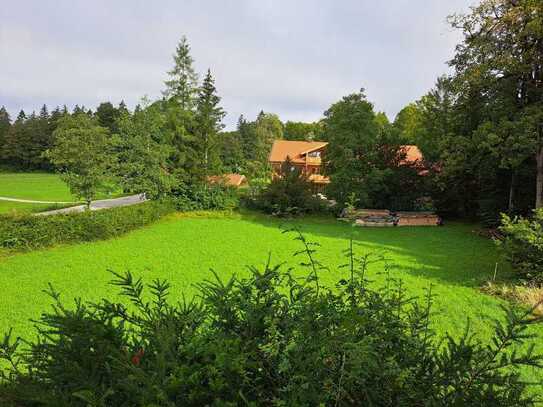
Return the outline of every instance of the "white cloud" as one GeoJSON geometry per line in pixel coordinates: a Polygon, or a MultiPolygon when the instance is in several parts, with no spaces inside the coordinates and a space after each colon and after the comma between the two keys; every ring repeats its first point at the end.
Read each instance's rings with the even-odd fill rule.
{"type": "Polygon", "coordinates": [[[182,34],[188,35],[197,67],[203,73],[209,66],[214,73],[225,110],[229,113],[227,123],[232,127],[240,113],[252,118],[261,109],[277,113],[285,120],[316,120],[331,103],[363,86],[378,110],[384,110],[392,118],[402,106],[418,98],[430,89],[438,76],[447,71],[446,60],[450,58],[459,35],[447,26],[445,17],[453,12],[466,10],[471,0],[399,0],[379,4],[373,1],[250,1],[163,1],[156,3],[139,0],[80,2],[58,1],[53,8],[50,2],[34,1],[8,2],[0,10],[0,105],[5,104],[13,114],[19,109],[34,110],[44,104],[83,104],[92,108],[105,99],[117,103],[123,98],[132,107],[143,95],[158,96],[177,41],[182,34]]]}

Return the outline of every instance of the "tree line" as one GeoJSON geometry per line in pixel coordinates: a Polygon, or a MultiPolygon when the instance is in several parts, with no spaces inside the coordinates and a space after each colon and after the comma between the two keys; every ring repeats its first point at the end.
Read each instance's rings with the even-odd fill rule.
{"type": "Polygon", "coordinates": [[[543,2],[529,0],[483,0],[467,14],[450,16],[450,24],[465,34],[449,64],[453,69],[453,74],[439,78],[434,88],[426,95],[400,112],[396,121],[405,137],[420,146],[427,160],[438,165],[441,170],[436,176],[435,185],[440,194],[438,204],[446,211],[464,215],[478,215],[483,218],[496,219],[498,212],[527,213],[532,207],[543,207],[543,2]]]}

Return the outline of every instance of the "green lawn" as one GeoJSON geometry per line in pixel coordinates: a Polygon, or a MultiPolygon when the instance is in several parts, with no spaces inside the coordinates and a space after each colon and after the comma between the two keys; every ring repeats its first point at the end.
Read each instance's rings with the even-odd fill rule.
{"type": "Polygon", "coordinates": [[[75,200],[65,183],[61,180],[57,174],[49,173],[0,173],[0,196],[32,200],[53,201],[73,201],[75,200]]]}
{"type": "MultiPolygon", "coordinates": [[[[60,178],[57,174],[36,172],[26,173],[0,172],[0,197],[16,198],[21,199],[52,202],[78,202],[77,198],[71,194],[68,187],[60,178]]],[[[0,214],[16,212],[37,212],[50,209],[56,209],[71,205],[67,204],[61,205],[4,201],[0,201],[0,214]]],[[[111,194],[101,194],[96,198],[103,199],[113,197],[121,196],[120,191],[115,191],[111,194]]]]}
{"type": "MultiPolygon", "coordinates": [[[[42,291],[49,282],[62,293],[65,300],[70,302],[75,297],[96,300],[103,296],[114,298],[117,291],[106,283],[111,279],[108,268],[119,272],[129,270],[149,282],[155,278],[168,279],[172,285],[172,299],[179,298],[183,292],[189,296],[195,293],[194,284],[212,276],[210,267],[225,278],[235,273],[242,275],[246,272],[245,265],[263,265],[271,252],[273,262],[287,262],[294,266],[300,261],[292,259],[292,253],[301,247],[291,237],[281,233],[280,221],[256,215],[234,215],[223,217],[190,217],[172,216],[153,225],[113,240],[61,247],[0,258],[0,285],[4,289],[0,300],[0,332],[14,326],[16,333],[25,336],[30,334],[32,325],[27,319],[36,316],[51,303],[42,291]]],[[[477,286],[493,274],[498,255],[492,242],[473,233],[474,226],[467,224],[453,224],[440,228],[425,227],[413,228],[355,228],[331,219],[314,218],[297,222],[310,240],[318,241],[321,245],[317,257],[332,270],[322,274],[322,280],[331,285],[346,271],[338,271],[338,266],[345,262],[341,252],[347,248],[349,235],[359,244],[358,252],[385,253],[390,260],[392,275],[402,278],[410,294],[421,296],[430,285],[435,295],[434,326],[438,333],[461,334],[469,317],[474,331],[483,338],[492,333],[492,319],[500,315],[500,300],[480,293],[477,286]]],[[[385,278],[376,271],[381,267],[373,266],[368,276],[379,284],[385,278]]],[[[499,274],[508,273],[506,266],[500,263],[499,274]]],[[[538,344],[539,351],[543,351],[543,345],[538,344]]]]}
{"type": "MultiPolygon", "coordinates": [[[[0,173],[0,196],[5,197],[31,200],[68,202],[77,201],[71,194],[65,183],[61,181],[58,175],[49,173],[0,173]]],[[[51,204],[19,203],[19,202],[0,201],[0,213],[6,213],[14,211],[21,212],[31,212],[44,210],[52,206],[51,204]]]]}

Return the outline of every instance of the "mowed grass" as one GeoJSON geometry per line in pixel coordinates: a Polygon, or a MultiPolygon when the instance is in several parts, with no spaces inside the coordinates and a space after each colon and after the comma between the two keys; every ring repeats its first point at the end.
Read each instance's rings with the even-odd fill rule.
{"type": "MultiPolygon", "coordinates": [[[[79,204],[78,199],[70,193],[68,186],[61,180],[58,174],[38,172],[24,173],[0,172],[0,197],[15,198],[20,199],[51,202],[68,202],[68,204],[51,204],[18,202],[6,201],[0,200],[0,214],[37,212],[48,210],[57,209],[68,206],[73,206],[69,203],[79,204]]],[[[97,199],[105,199],[117,197],[123,195],[117,187],[112,184],[110,193],[102,193],[98,194],[97,199]]]]}
{"type": "MultiPolygon", "coordinates": [[[[0,172],[0,197],[4,197],[31,200],[55,202],[74,202],[78,200],[73,197],[65,183],[63,183],[57,174],[47,173],[4,173],[0,172]]],[[[51,204],[22,203],[18,202],[0,201],[0,213],[7,213],[15,211],[20,212],[33,212],[47,209],[51,207],[51,204]]]]}
{"type": "MultiPolygon", "coordinates": [[[[197,293],[194,284],[213,277],[210,268],[225,280],[234,274],[247,275],[246,265],[264,266],[270,254],[272,263],[286,262],[304,273],[297,265],[301,259],[292,257],[293,253],[301,248],[291,235],[281,233],[281,221],[258,215],[235,215],[190,217],[179,215],[171,216],[153,225],[113,240],[61,247],[0,258],[0,286],[4,288],[0,301],[0,332],[12,327],[17,335],[27,337],[33,333],[30,318],[35,318],[52,303],[42,291],[50,283],[61,292],[65,302],[72,302],[75,296],[94,301],[104,297],[117,299],[116,289],[107,283],[113,278],[109,270],[119,272],[130,271],[150,283],[154,278],[167,279],[171,284],[171,301],[179,300],[183,294],[190,297],[197,293]]],[[[478,289],[482,281],[492,276],[497,262],[499,275],[508,274],[508,268],[499,261],[498,254],[492,242],[474,233],[474,225],[456,223],[440,228],[430,227],[408,228],[357,228],[331,219],[314,218],[296,221],[308,239],[321,243],[316,257],[331,270],[321,273],[322,282],[331,286],[348,272],[338,267],[346,261],[342,253],[347,248],[350,235],[357,244],[357,253],[386,253],[392,277],[401,278],[410,295],[421,297],[430,286],[435,297],[433,327],[440,336],[446,333],[461,336],[469,318],[473,332],[482,338],[488,338],[493,332],[493,319],[501,317],[500,300],[480,293],[478,289]]],[[[373,264],[367,276],[377,284],[383,284],[382,265],[373,264]]],[[[540,373],[526,370],[530,379],[541,379],[540,373]]],[[[543,330],[537,327],[538,335],[543,336],[543,330]]],[[[536,349],[543,352],[540,340],[536,349]]]]}
{"type": "Polygon", "coordinates": [[[0,196],[23,199],[46,201],[62,201],[69,202],[75,200],[66,185],[57,174],[49,173],[0,173],[0,196]]]}

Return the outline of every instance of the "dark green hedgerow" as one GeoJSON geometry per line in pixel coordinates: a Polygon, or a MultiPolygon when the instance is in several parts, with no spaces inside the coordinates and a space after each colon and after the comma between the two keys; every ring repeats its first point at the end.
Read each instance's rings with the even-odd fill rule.
{"type": "Polygon", "coordinates": [[[166,214],[175,211],[172,203],[153,201],[131,206],[115,208],[104,210],[46,216],[34,216],[30,215],[14,216],[0,216],[0,247],[11,249],[34,249],[51,246],[58,244],[82,242],[112,238],[156,221],[166,214]]]}
{"type": "Polygon", "coordinates": [[[531,348],[519,354],[511,348],[533,338],[527,330],[536,321],[528,311],[508,310],[504,323],[497,323],[494,337],[487,343],[479,342],[468,332],[460,339],[434,337],[430,327],[431,292],[422,303],[408,298],[400,282],[389,278],[384,288],[376,289],[363,277],[371,257],[355,255],[351,245],[347,252],[347,263],[334,290],[321,286],[319,276],[327,270],[315,259],[315,246],[298,233],[304,249],[297,253],[306,257],[301,264],[308,267],[307,277],[303,278],[282,266],[267,265],[262,271],[252,267],[250,278],[208,281],[201,284],[198,299],[178,302],[168,301],[169,283],[157,280],[151,284],[151,298],[144,294],[144,284],[129,273],[117,275],[113,282],[128,301],[115,303],[106,300],[96,303],[77,301],[74,307],[65,307],[54,290],[49,290],[54,302],[53,310],[42,314],[37,323],[37,339],[26,342],[6,336],[0,347],[0,357],[9,367],[0,379],[0,404],[11,406],[320,406],[533,406],[535,401],[518,373],[521,366],[541,367],[541,357],[533,354],[531,348]]]}

